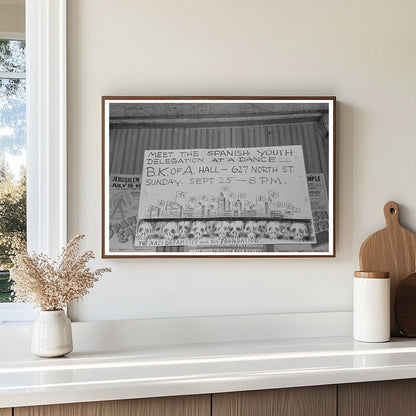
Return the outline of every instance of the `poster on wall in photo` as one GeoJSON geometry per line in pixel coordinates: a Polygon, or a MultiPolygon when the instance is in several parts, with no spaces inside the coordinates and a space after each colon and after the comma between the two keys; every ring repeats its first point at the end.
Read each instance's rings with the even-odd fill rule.
{"type": "Polygon", "coordinates": [[[129,251],[133,242],[137,227],[137,213],[139,205],[139,201],[141,181],[141,175],[111,174],[109,180],[109,239],[114,250],[121,251],[129,251]]]}
{"type": "Polygon", "coordinates": [[[327,242],[328,240],[326,236],[329,230],[328,201],[328,195],[325,183],[325,177],[321,172],[316,174],[307,174],[309,195],[310,195],[311,206],[314,228],[317,236],[320,236],[323,241],[327,242]]]}
{"type": "Polygon", "coordinates": [[[259,97],[253,98],[145,97],[103,97],[103,257],[222,257],[335,256],[333,232],[334,97],[317,97],[312,99],[259,97]]]}

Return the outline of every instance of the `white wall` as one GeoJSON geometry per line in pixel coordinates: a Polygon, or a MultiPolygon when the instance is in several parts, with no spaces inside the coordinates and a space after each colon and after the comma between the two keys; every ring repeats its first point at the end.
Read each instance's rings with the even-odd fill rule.
{"type": "Polygon", "coordinates": [[[353,0],[346,2],[330,0],[271,1],[267,0],[165,0],[69,0],[68,16],[69,236],[81,232],[87,234],[83,248],[93,249],[99,259],[101,239],[100,206],[101,158],[100,95],[336,95],[338,100],[337,187],[337,257],[333,259],[141,259],[98,260],[93,264],[113,267],[113,273],[104,277],[78,307],[78,320],[89,320],[206,315],[334,311],[351,310],[352,301],[352,275],[358,264],[358,253],[361,242],[370,233],[384,226],[383,204],[392,198],[402,206],[402,223],[416,231],[416,155],[415,134],[416,112],[416,26],[414,22],[416,4],[413,0],[394,2],[383,0],[353,0]]]}

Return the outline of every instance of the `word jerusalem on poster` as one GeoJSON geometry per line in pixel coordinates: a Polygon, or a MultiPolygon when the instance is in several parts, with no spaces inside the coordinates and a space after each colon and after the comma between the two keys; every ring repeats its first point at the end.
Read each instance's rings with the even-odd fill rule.
{"type": "Polygon", "coordinates": [[[252,257],[288,257],[335,256],[334,217],[335,103],[335,97],[102,97],[103,145],[103,257],[252,257]]]}

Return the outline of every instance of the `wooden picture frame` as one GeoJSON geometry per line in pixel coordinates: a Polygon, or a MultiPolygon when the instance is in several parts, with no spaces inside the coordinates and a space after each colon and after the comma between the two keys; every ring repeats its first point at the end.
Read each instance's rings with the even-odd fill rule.
{"type": "Polygon", "coordinates": [[[183,257],[335,257],[335,134],[336,98],[331,96],[303,97],[269,97],[151,96],[146,97],[104,96],[102,100],[102,256],[106,258],[183,257]]]}

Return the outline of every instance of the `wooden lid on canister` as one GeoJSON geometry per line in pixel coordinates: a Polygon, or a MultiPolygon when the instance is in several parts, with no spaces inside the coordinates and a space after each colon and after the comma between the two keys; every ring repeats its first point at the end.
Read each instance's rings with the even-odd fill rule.
{"type": "Polygon", "coordinates": [[[354,277],[361,278],[380,278],[384,279],[389,278],[389,272],[371,271],[372,272],[364,271],[355,271],[354,273],[354,277]]]}

